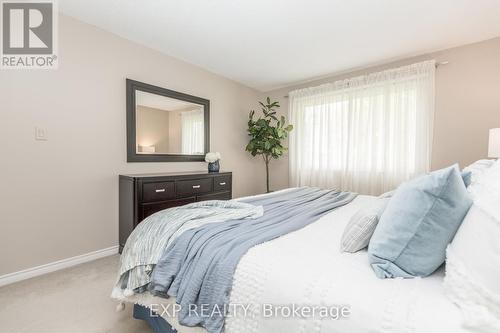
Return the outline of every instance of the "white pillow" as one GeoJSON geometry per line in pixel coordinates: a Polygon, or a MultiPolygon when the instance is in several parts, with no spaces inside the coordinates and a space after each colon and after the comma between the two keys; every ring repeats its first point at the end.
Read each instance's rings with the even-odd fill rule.
{"type": "Polygon", "coordinates": [[[483,209],[484,211],[498,220],[500,220],[500,160],[497,160],[492,166],[483,171],[483,173],[470,185],[468,189],[476,205],[483,209]]]}
{"type": "Polygon", "coordinates": [[[470,186],[474,185],[485,172],[487,170],[495,163],[495,160],[487,159],[483,159],[475,162],[468,166],[463,169],[463,172],[467,172],[470,171],[471,173],[471,182],[470,186]]]}
{"type": "Polygon", "coordinates": [[[459,306],[462,311],[464,319],[464,325],[480,332],[500,332],[500,162],[497,162],[480,177],[471,189],[471,194],[474,198],[474,202],[465,219],[447,250],[446,273],[444,284],[447,295],[459,306]]]}
{"type": "Polygon", "coordinates": [[[346,226],[343,233],[341,241],[341,252],[347,252],[354,253],[367,247],[380,218],[388,203],[391,198],[380,198],[366,207],[361,208],[356,214],[352,216],[349,222],[346,226]]]}

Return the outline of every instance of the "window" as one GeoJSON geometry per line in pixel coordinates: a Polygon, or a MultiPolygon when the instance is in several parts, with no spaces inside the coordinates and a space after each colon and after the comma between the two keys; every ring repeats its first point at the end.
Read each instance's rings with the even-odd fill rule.
{"type": "Polygon", "coordinates": [[[290,182],[292,186],[317,186],[354,191],[366,194],[378,194],[395,188],[402,182],[429,170],[430,163],[434,109],[434,83],[435,61],[426,62],[315,87],[290,92],[290,121],[294,126],[290,139],[290,182]]]}
{"type": "Polygon", "coordinates": [[[204,115],[203,110],[194,110],[192,111],[185,111],[181,113],[182,135],[182,153],[194,155],[195,154],[204,154],[204,115]]]}

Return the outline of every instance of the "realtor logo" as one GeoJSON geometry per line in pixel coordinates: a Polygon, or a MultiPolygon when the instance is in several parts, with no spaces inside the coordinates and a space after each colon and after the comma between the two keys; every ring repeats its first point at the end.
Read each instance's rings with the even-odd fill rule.
{"type": "Polygon", "coordinates": [[[23,69],[38,68],[53,69],[57,68],[56,42],[57,34],[56,26],[57,16],[54,1],[4,1],[1,3],[2,13],[2,40],[1,69],[23,69]]]}

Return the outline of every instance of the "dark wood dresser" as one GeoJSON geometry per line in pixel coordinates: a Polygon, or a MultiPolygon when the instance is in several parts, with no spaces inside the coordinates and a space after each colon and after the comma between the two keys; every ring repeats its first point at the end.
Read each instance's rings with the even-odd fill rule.
{"type": "Polygon", "coordinates": [[[232,198],[232,172],[211,173],[205,172],[190,172],[184,173],[119,175],[119,247],[120,254],[128,237],[132,231],[143,219],[157,211],[198,201],[211,200],[228,200],[232,198]]]}

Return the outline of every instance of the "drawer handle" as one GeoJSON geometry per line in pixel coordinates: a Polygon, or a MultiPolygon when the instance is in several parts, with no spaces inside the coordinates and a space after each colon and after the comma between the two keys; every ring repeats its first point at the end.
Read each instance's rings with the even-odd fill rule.
{"type": "Polygon", "coordinates": [[[198,189],[202,186],[200,185],[193,185],[192,188],[194,189],[198,189]]]}
{"type": "Polygon", "coordinates": [[[164,192],[167,190],[163,189],[156,189],[155,192],[158,193],[164,192]]]}
{"type": "Polygon", "coordinates": [[[220,186],[222,186],[226,185],[226,182],[223,182],[219,183],[220,186]]]}

